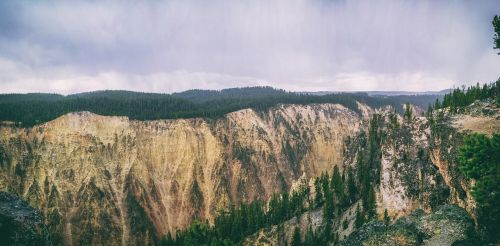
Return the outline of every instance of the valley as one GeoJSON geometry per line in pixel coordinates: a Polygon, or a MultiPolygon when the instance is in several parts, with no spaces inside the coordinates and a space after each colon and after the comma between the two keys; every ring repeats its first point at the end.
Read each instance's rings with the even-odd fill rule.
{"type": "MultiPolygon", "coordinates": [[[[449,126],[462,124],[464,117],[485,120],[497,127],[499,111],[493,103],[488,104],[493,113],[447,117],[441,113],[436,114],[437,119],[412,114],[420,109],[407,103],[404,115],[396,114],[391,106],[376,108],[358,102],[359,113],[338,104],[311,104],[305,105],[281,104],[264,111],[244,109],[230,113],[219,119],[202,118],[140,121],[118,116],[102,116],[85,111],[70,113],[48,122],[27,128],[5,125],[0,128],[0,190],[19,196],[41,212],[54,243],[67,245],[84,244],[158,244],[167,235],[175,235],[186,228],[195,220],[213,224],[223,210],[236,206],[263,201],[262,208],[266,212],[266,200],[284,198],[278,195],[306,188],[307,192],[294,216],[288,215],[270,224],[268,228],[248,236],[243,242],[249,245],[280,245],[291,241],[295,228],[300,228],[302,241],[306,240],[306,231],[324,233],[325,222],[329,227],[332,242],[343,242],[364,223],[386,217],[391,221],[398,221],[417,212],[430,213],[449,203],[465,210],[470,222],[477,221],[474,201],[470,193],[471,184],[458,170],[457,161],[453,156],[459,145],[463,130],[449,126]],[[331,195],[317,188],[323,178],[329,182],[349,183],[350,188],[333,188],[331,195]],[[332,210],[325,210],[328,199],[332,199],[332,210]],[[367,199],[373,200],[370,209],[366,204],[367,199]],[[325,211],[330,211],[331,216],[325,218],[325,211]],[[317,192],[323,192],[322,197],[317,198],[317,192]]],[[[465,237],[453,240],[470,240],[465,237]]]]}

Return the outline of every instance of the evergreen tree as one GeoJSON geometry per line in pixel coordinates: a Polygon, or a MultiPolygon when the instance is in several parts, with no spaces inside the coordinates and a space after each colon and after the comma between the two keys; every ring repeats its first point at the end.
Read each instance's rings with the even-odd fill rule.
{"type": "Polygon", "coordinates": [[[355,224],[355,228],[357,228],[357,229],[361,227],[364,223],[364,219],[365,215],[364,216],[364,211],[361,211],[360,207],[358,204],[356,211],[355,224]]]}
{"type": "Polygon", "coordinates": [[[441,104],[439,100],[440,99],[436,99],[434,106],[435,109],[441,108],[441,104]]]}
{"type": "Polygon", "coordinates": [[[349,165],[348,169],[347,186],[348,193],[349,203],[350,204],[354,203],[356,196],[357,192],[356,183],[355,185],[354,175],[351,167],[349,165]]]}
{"type": "Polygon", "coordinates": [[[390,217],[389,217],[387,209],[384,210],[384,215],[383,219],[384,223],[386,226],[389,225],[390,221],[390,217]]]}
{"type": "Polygon", "coordinates": [[[488,229],[492,238],[498,240],[500,239],[500,233],[498,229],[500,222],[500,134],[495,134],[490,138],[481,134],[472,134],[465,137],[463,145],[459,150],[459,154],[460,170],[464,173],[466,177],[477,180],[472,188],[472,197],[477,201],[479,222],[488,229]]]}
{"type": "Polygon", "coordinates": [[[500,79],[495,82],[481,86],[479,83],[473,86],[458,88],[455,89],[451,92],[445,95],[442,104],[437,103],[434,107],[435,109],[449,107],[451,112],[453,113],[457,111],[460,111],[462,107],[467,106],[474,102],[476,100],[481,100],[489,98],[497,98],[500,93],[500,79]]]}
{"type": "Polygon", "coordinates": [[[323,231],[322,240],[322,245],[328,245],[328,244],[331,240],[332,239],[333,225],[332,221],[326,221],[325,226],[323,231]]]}
{"type": "Polygon", "coordinates": [[[411,122],[413,118],[413,114],[411,105],[408,103],[406,103],[405,106],[405,110],[404,117],[405,121],[409,123],[410,122],[411,122]]]}
{"type": "Polygon", "coordinates": [[[294,229],[292,237],[292,240],[290,245],[293,246],[300,246],[301,244],[300,231],[298,226],[297,225],[294,229]]]}
{"type": "Polygon", "coordinates": [[[322,185],[320,179],[321,178],[316,177],[314,182],[315,192],[315,206],[318,207],[322,205],[323,203],[322,185]]]}
{"type": "Polygon", "coordinates": [[[340,174],[338,166],[335,165],[334,168],[333,174],[331,180],[331,185],[332,189],[337,197],[339,197],[343,191],[343,183],[340,174]]]}
{"type": "Polygon", "coordinates": [[[368,195],[366,199],[366,201],[364,201],[364,211],[366,211],[366,217],[368,221],[374,219],[376,215],[376,198],[374,189],[370,187],[368,190],[368,195]]]}
{"type": "MultiPolygon", "coordinates": [[[[368,167],[370,169],[367,177],[369,182],[373,181],[376,184],[378,184],[380,180],[380,165],[381,153],[380,148],[381,138],[381,134],[379,131],[379,123],[382,119],[380,115],[374,113],[370,122],[370,129],[368,137],[368,167]],[[373,174],[369,172],[371,170],[373,170],[373,174]]],[[[365,183],[366,186],[371,184],[365,183]]]]}
{"type": "MultiPolygon", "coordinates": [[[[496,15],[495,15],[492,22],[494,29],[495,34],[494,35],[494,49],[500,49],[500,17],[496,15]]],[[[500,56],[500,53],[498,53],[499,54],[500,56]]]]}
{"type": "Polygon", "coordinates": [[[333,193],[329,192],[327,194],[326,192],[325,203],[325,204],[323,208],[323,217],[325,222],[327,223],[331,222],[334,216],[334,211],[335,211],[333,199],[332,194],[333,193]]]}
{"type": "Polygon", "coordinates": [[[173,238],[170,232],[168,232],[166,236],[160,243],[162,245],[168,246],[172,246],[176,245],[176,241],[173,238]]]}
{"type": "Polygon", "coordinates": [[[306,232],[304,239],[304,246],[313,246],[315,242],[314,237],[315,239],[314,231],[313,231],[311,226],[310,225],[306,232]]]}

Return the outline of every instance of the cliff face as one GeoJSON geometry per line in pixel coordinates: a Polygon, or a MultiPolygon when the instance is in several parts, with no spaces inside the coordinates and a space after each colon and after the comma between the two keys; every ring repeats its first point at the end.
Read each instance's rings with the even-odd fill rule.
{"type": "MultiPolygon", "coordinates": [[[[464,119],[463,114],[452,117],[443,116],[441,119],[430,122],[426,117],[412,117],[411,121],[394,114],[389,110],[377,110],[380,116],[379,133],[381,137],[379,161],[380,167],[379,175],[374,175],[373,188],[375,190],[378,220],[382,220],[386,209],[392,226],[387,226],[379,221],[370,223],[366,226],[356,229],[354,224],[358,205],[362,203],[360,199],[340,214],[336,214],[333,220],[332,235],[336,235],[340,241],[346,240],[343,245],[360,245],[371,237],[369,245],[380,243],[390,245],[421,245],[424,239],[424,245],[451,245],[453,241],[474,240],[469,237],[471,226],[470,218],[476,219],[475,203],[470,193],[471,181],[466,179],[459,170],[457,157],[459,148],[462,144],[463,132],[453,123],[457,119],[464,119]],[[395,239],[410,240],[404,242],[395,239]],[[349,239],[350,234],[354,232],[353,236],[349,239]]],[[[294,228],[299,227],[304,241],[304,233],[310,228],[317,232],[325,228],[321,208],[303,214],[286,222],[262,230],[250,236],[243,242],[247,245],[281,245],[290,244],[294,228]]],[[[350,166],[355,170],[360,171],[357,162],[359,154],[368,148],[366,143],[367,135],[361,131],[346,140],[343,167],[350,166]]],[[[498,125],[498,119],[491,117],[489,125],[498,125]]],[[[369,123],[365,122],[362,129],[366,131],[369,123]]],[[[475,127],[485,128],[476,124],[475,127]]]]}
{"type": "Polygon", "coordinates": [[[385,208],[393,219],[404,216],[418,209],[422,209],[426,212],[431,212],[441,205],[447,203],[455,204],[464,209],[475,219],[475,203],[470,192],[471,183],[460,173],[458,165],[458,150],[462,143],[463,134],[453,127],[449,119],[443,119],[433,125],[424,117],[414,117],[410,124],[402,119],[398,119],[403,124],[395,128],[388,120],[384,129],[386,135],[382,145],[380,185],[377,189],[378,216],[382,218],[385,208]]]}
{"type": "Polygon", "coordinates": [[[258,113],[249,109],[235,112],[217,120],[191,119],[151,121],[135,121],[122,117],[105,117],[86,112],[68,114],[48,123],[28,129],[9,127],[0,127],[0,190],[19,195],[42,212],[54,241],[67,244],[143,244],[154,241],[168,232],[185,227],[193,218],[212,219],[218,210],[229,205],[261,199],[267,200],[271,194],[289,189],[298,178],[317,176],[323,171],[332,169],[333,165],[343,163],[343,140],[359,131],[363,120],[353,112],[339,105],[322,104],[304,106],[286,105],[271,109],[265,113],[258,113]]]}

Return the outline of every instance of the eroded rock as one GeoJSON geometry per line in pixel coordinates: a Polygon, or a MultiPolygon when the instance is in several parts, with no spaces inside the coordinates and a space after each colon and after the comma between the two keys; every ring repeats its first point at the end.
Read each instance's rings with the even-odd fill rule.
{"type": "Polygon", "coordinates": [[[47,246],[52,245],[50,237],[47,228],[43,222],[43,218],[39,211],[29,206],[26,202],[15,196],[4,192],[0,192],[0,245],[34,245],[47,246]]]}

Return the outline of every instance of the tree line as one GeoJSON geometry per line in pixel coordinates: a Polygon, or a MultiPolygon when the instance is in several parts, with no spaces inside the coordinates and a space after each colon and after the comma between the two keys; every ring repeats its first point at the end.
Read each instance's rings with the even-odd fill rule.
{"type": "Polygon", "coordinates": [[[481,85],[478,83],[474,85],[466,87],[458,88],[453,89],[451,92],[445,95],[441,102],[438,98],[433,105],[429,105],[428,110],[428,114],[437,109],[446,108],[450,108],[450,112],[456,112],[456,110],[462,108],[471,104],[477,100],[482,100],[490,98],[496,99],[495,103],[500,107],[500,78],[495,82],[489,83],[481,85]]]}
{"type": "Polygon", "coordinates": [[[202,117],[215,119],[223,116],[227,113],[247,108],[251,108],[260,111],[264,111],[279,104],[296,104],[331,103],[340,104],[354,111],[360,113],[356,102],[361,102],[373,107],[379,107],[391,105],[402,113],[402,100],[412,102],[426,106],[431,100],[435,100],[436,96],[417,96],[395,97],[369,96],[365,93],[341,93],[318,96],[302,93],[293,93],[266,87],[250,87],[246,88],[237,88],[218,91],[205,91],[197,90],[174,94],[146,93],[123,91],[101,91],[63,96],[55,94],[8,94],[0,95],[0,121],[10,121],[24,127],[28,127],[49,121],[70,112],[83,111],[89,111],[97,114],[111,116],[126,116],[132,119],[145,120],[169,119],[202,117]]]}

